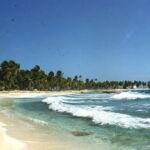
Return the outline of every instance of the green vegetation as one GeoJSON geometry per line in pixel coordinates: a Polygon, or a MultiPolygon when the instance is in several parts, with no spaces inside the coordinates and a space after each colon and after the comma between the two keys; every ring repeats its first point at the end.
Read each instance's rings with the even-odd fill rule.
{"type": "Polygon", "coordinates": [[[47,75],[38,65],[34,66],[31,70],[24,70],[20,68],[20,65],[12,60],[8,61],[3,61],[0,65],[0,90],[36,90],[34,89],[41,90],[71,90],[92,89],[115,89],[120,88],[124,89],[129,88],[133,88],[134,86],[139,87],[146,87],[146,86],[150,87],[150,82],[146,83],[147,82],[137,81],[107,81],[101,82],[96,79],[88,79],[82,80],[82,76],[81,75],[77,76],[77,74],[74,78],[68,77],[64,77],[64,73],[63,72],[59,70],[56,72],[50,71],[47,75]]]}

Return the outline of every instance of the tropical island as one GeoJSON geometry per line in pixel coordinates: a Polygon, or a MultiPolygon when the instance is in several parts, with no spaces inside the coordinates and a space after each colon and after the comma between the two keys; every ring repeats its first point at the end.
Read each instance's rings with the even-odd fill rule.
{"type": "Polygon", "coordinates": [[[149,88],[150,86],[150,82],[140,81],[126,81],[128,80],[122,81],[99,81],[96,79],[91,79],[87,78],[83,80],[81,75],[76,75],[72,78],[73,77],[65,77],[63,72],[60,70],[56,71],[58,72],[50,71],[47,73],[41,69],[39,65],[35,65],[32,69],[28,70],[25,70],[21,68],[20,64],[12,60],[6,60],[0,63],[0,90],[26,90],[31,91],[35,90],[44,91],[51,91],[72,90],[82,90],[87,89],[87,90],[108,89],[124,89],[149,88]]]}
{"type": "Polygon", "coordinates": [[[46,0],[42,1],[38,0],[1,0],[0,3],[0,150],[150,150],[150,71],[149,67],[150,61],[150,46],[149,42],[150,36],[150,1],[146,0],[118,1],[120,0],[46,0]]]}

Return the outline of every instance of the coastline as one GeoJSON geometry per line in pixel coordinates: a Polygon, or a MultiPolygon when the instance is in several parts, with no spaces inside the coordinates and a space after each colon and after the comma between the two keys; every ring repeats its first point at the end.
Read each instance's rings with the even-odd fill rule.
{"type": "MultiPolygon", "coordinates": [[[[16,116],[13,116],[11,113],[4,110],[4,111],[2,110],[0,111],[0,148],[1,150],[40,150],[45,146],[44,150],[59,150],[62,149],[62,150],[65,150],[65,149],[76,150],[76,149],[81,150],[81,148],[78,148],[78,143],[79,141],[77,139],[75,139],[76,142],[70,143],[67,140],[63,138],[66,138],[66,135],[64,133],[62,133],[63,131],[57,131],[58,132],[57,135],[50,133],[50,135],[47,135],[48,133],[43,133],[42,131],[43,131],[41,124],[40,125],[38,125],[32,121],[26,121],[16,117],[16,116]],[[16,126],[18,127],[16,128],[16,126]],[[45,140],[43,140],[44,138],[45,140]]],[[[16,89],[15,91],[0,91],[0,98],[4,100],[2,100],[6,104],[12,102],[15,98],[29,98],[29,97],[34,98],[34,97],[44,97],[45,96],[69,95],[69,94],[91,93],[91,92],[109,93],[109,92],[126,92],[126,91],[136,91],[141,89],[115,89],[98,90],[80,90],[80,91],[17,91],[16,89]]],[[[84,150],[85,148],[88,149],[90,147],[90,144],[86,143],[83,144],[83,150],[84,150]],[[88,148],[86,148],[87,146],[85,145],[88,144],[89,146],[88,148]]],[[[110,147],[109,147],[110,145],[106,145],[104,148],[102,144],[102,149],[109,149],[110,147]]],[[[51,128],[51,132],[55,132],[56,129],[53,128],[53,127],[51,128]]],[[[67,135],[68,137],[69,135],[67,135]]]]}
{"type": "MultiPolygon", "coordinates": [[[[82,148],[78,148],[78,142],[73,142],[73,143],[66,141],[71,137],[67,137],[67,139],[64,139],[64,134],[66,138],[66,136],[64,132],[63,134],[62,131],[58,131],[53,127],[51,127],[51,131],[50,135],[46,132],[45,131],[44,127],[40,124],[31,120],[25,120],[22,118],[17,116],[6,109],[6,110],[1,109],[0,112],[0,150],[41,150],[44,146],[44,150],[57,150],[64,149],[62,150],[68,149],[73,150],[80,149],[82,148]],[[56,136],[55,132],[57,132],[56,136]]],[[[48,96],[61,95],[78,94],[84,92],[88,92],[85,90],[83,91],[60,91],[56,92],[56,91],[52,92],[42,91],[1,91],[0,94],[1,104],[7,107],[14,99],[18,98],[41,97],[48,96]]],[[[83,144],[83,149],[86,148],[86,144],[83,144]]]]}
{"type": "Polygon", "coordinates": [[[11,150],[9,149],[14,150],[25,150],[25,143],[22,142],[22,141],[15,138],[7,134],[8,129],[6,128],[6,124],[5,124],[1,122],[0,123],[0,149],[3,150],[11,150]]]}
{"type": "Polygon", "coordinates": [[[148,90],[150,89],[142,89],[138,88],[140,89],[106,89],[90,90],[86,89],[82,90],[70,90],[62,91],[64,90],[60,91],[28,91],[18,90],[4,91],[0,91],[0,98],[20,98],[37,97],[48,96],[63,95],[75,94],[88,93],[96,92],[101,93],[116,93],[120,92],[135,91],[148,90]]]}
{"type": "Polygon", "coordinates": [[[32,97],[30,98],[35,97],[49,96],[62,95],[77,94],[79,94],[83,92],[87,92],[87,90],[76,90],[72,91],[74,90],[62,91],[27,91],[17,90],[14,90],[10,91],[0,91],[0,98],[25,98],[32,97]]]}
{"type": "MultiPolygon", "coordinates": [[[[1,111],[0,114],[0,150],[39,150],[43,149],[44,150],[83,150],[88,149],[86,150],[91,150],[93,146],[91,148],[91,143],[81,143],[81,140],[77,137],[73,136],[72,134],[68,133],[60,128],[56,128],[55,126],[50,126],[42,125],[42,123],[31,120],[25,119],[19,116],[19,117],[10,113],[6,111],[1,111]]],[[[105,148],[102,144],[102,148],[106,149],[110,146],[106,145],[105,144],[105,148]]],[[[98,148],[96,144],[93,148],[98,149],[98,148]]]]}
{"type": "MultiPolygon", "coordinates": [[[[18,138],[13,138],[16,136],[10,136],[10,129],[11,131],[9,124],[11,124],[13,120],[9,117],[8,116],[3,114],[4,113],[0,113],[0,149],[3,150],[23,150],[27,148],[25,148],[26,143],[25,143],[21,140],[18,138]]],[[[50,96],[59,95],[63,95],[74,94],[81,93],[81,91],[61,91],[55,92],[43,91],[25,91],[16,90],[12,91],[0,91],[0,98],[5,100],[2,101],[4,101],[10,98],[26,98],[31,97],[31,98],[35,97],[50,96]]],[[[13,128],[14,131],[12,132],[17,132],[17,129],[13,128]]],[[[18,122],[20,121],[18,120],[17,120],[18,122]]],[[[24,130],[23,128],[22,130],[24,130]]],[[[21,132],[20,134],[22,134],[21,132]]],[[[56,144],[57,146],[57,143],[56,144]]]]}

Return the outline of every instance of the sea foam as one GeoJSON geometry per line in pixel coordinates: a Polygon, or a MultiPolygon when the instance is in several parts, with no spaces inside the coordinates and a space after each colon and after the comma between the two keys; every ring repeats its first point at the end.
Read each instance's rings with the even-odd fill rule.
{"type": "Polygon", "coordinates": [[[49,97],[42,100],[42,102],[44,102],[48,104],[49,105],[49,109],[51,109],[58,112],[64,112],[74,115],[72,116],[83,117],[91,118],[94,123],[104,125],[108,124],[111,125],[116,125],[121,127],[130,128],[150,128],[150,118],[143,118],[131,116],[126,114],[116,113],[111,111],[111,107],[96,106],[80,105],[73,105],[64,103],[69,99],[67,98],[66,100],[65,96],[52,96],[54,97],[49,97]]]}
{"type": "Polygon", "coordinates": [[[130,92],[122,92],[118,94],[118,93],[113,95],[111,98],[116,99],[131,99],[129,100],[134,99],[141,99],[150,98],[150,95],[148,94],[142,93],[134,92],[128,91],[130,92]]]}

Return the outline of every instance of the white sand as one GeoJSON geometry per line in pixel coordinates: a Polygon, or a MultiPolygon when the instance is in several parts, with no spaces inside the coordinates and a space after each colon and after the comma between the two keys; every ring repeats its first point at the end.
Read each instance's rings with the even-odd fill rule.
{"type": "Polygon", "coordinates": [[[0,122],[0,150],[25,150],[25,144],[22,142],[8,135],[7,134],[7,129],[5,127],[6,125],[0,122]]]}
{"type": "MultiPolygon", "coordinates": [[[[47,96],[58,95],[62,95],[71,94],[80,93],[80,91],[62,91],[56,92],[34,91],[1,91],[0,94],[0,98],[20,98],[37,97],[47,96]]],[[[0,150],[24,150],[26,149],[26,145],[23,141],[19,140],[16,139],[12,137],[7,134],[9,131],[7,133],[7,125],[1,122],[0,123],[0,150]]],[[[5,118],[6,120],[9,118],[5,118]]],[[[33,149],[37,149],[39,148],[35,148],[33,149]]],[[[55,144],[54,144],[55,146],[57,145],[55,144]]],[[[13,129],[16,130],[18,129],[13,129]]],[[[37,145],[38,147],[38,144],[37,145]]]]}
{"type": "Polygon", "coordinates": [[[72,90],[68,91],[57,91],[59,92],[53,91],[20,91],[14,90],[16,91],[0,91],[0,98],[21,98],[36,97],[50,96],[57,95],[61,95],[72,94],[81,93],[81,91],[70,91],[72,90]]]}
{"type": "MultiPolygon", "coordinates": [[[[75,137],[69,134],[67,136],[61,129],[57,131],[57,135],[55,129],[53,133],[53,127],[51,127],[50,132],[43,132],[43,130],[42,126],[38,127],[37,124],[33,124],[33,122],[30,123],[29,121],[27,122],[19,118],[18,118],[12,114],[13,117],[9,116],[11,114],[3,113],[3,111],[0,111],[0,150],[83,150],[88,149],[86,150],[97,149],[107,150],[111,149],[114,150],[118,149],[115,146],[103,143],[100,145],[91,145],[91,143],[82,143],[79,138],[75,137]],[[69,140],[71,136],[73,142],[68,141],[68,138],[69,140]]],[[[61,91],[57,92],[33,91],[6,91],[0,92],[0,98],[5,98],[1,101],[5,101],[7,104],[7,98],[23,98],[45,96],[59,95],[74,94],[84,92],[88,92],[85,90],[83,91],[61,91]]]]}

